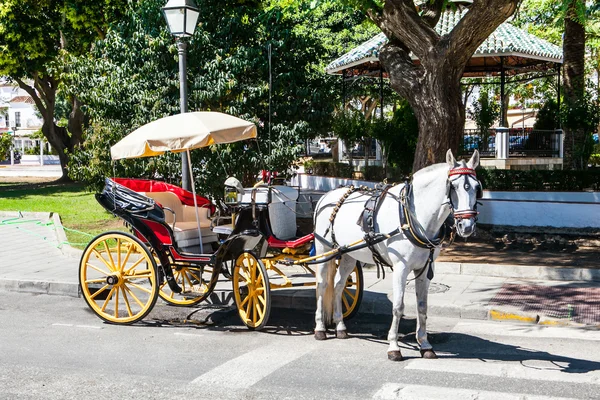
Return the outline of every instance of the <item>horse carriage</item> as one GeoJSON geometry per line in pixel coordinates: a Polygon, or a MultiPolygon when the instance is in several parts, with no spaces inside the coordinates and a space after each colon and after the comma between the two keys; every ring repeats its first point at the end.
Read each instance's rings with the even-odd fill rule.
{"type": "MultiPolygon", "coordinates": [[[[96,196],[102,206],[125,221],[133,233],[115,232],[103,233],[92,240],[83,253],[79,274],[82,293],[89,306],[100,318],[111,323],[130,324],[141,320],[151,311],[158,297],[174,305],[193,305],[205,300],[214,290],[220,273],[231,279],[236,306],[243,322],[249,329],[260,329],[267,323],[271,306],[271,290],[308,284],[291,282],[280,267],[293,266],[304,268],[317,282],[317,308],[315,314],[315,339],[327,339],[326,326],[333,321],[338,339],[347,337],[344,320],[355,314],[362,299],[363,285],[362,264],[386,265],[393,268],[392,321],[389,333],[388,359],[395,361],[403,360],[397,341],[399,322],[404,312],[403,298],[409,273],[414,272],[417,303],[417,325],[416,336],[423,358],[437,358],[426,333],[428,288],[434,273],[434,262],[445,239],[457,235],[468,238],[474,231],[477,218],[477,200],[483,193],[475,171],[479,163],[479,154],[476,150],[469,161],[456,161],[449,149],[446,163],[435,164],[416,172],[410,181],[373,190],[352,187],[336,189],[322,196],[315,209],[313,233],[295,237],[295,220],[285,217],[286,213],[293,216],[298,193],[285,186],[260,185],[246,189],[234,178],[225,181],[225,202],[233,212],[229,223],[221,224],[219,218],[211,217],[214,207],[209,200],[196,195],[192,179],[192,193],[166,183],[131,179],[107,179],[104,191],[96,196]],[[273,276],[283,278],[283,283],[270,283],[273,276]],[[310,268],[317,263],[316,272],[310,268]]],[[[257,128],[251,123],[221,113],[186,113],[155,121],[136,130],[110,149],[113,159],[153,156],[169,151],[184,151],[205,146],[254,138],[257,128]]]]}
{"type": "MultiPolygon", "coordinates": [[[[315,259],[309,255],[314,243],[314,234],[298,235],[296,228],[296,204],[299,194],[296,188],[259,182],[255,187],[245,188],[233,177],[225,182],[225,204],[232,214],[222,218],[211,201],[195,193],[194,184],[191,192],[163,182],[141,179],[107,178],[102,192],[96,195],[98,202],[107,210],[124,221],[131,233],[113,231],[100,234],[89,243],[81,258],[79,276],[82,294],[89,307],[104,321],[119,324],[132,324],[145,318],[155,305],[158,297],[174,306],[192,306],[206,300],[215,289],[220,276],[231,280],[234,300],[241,320],[249,329],[260,329],[268,322],[272,302],[271,291],[299,286],[314,286],[316,273],[311,266],[315,259]],[[286,273],[286,264],[299,266],[313,280],[294,282],[286,273]]],[[[190,113],[161,119],[139,128],[110,149],[113,159],[153,156],[169,151],[183,151],[220,143],[229,143],[256,137],[256,129],[253,124],[228,115],[217,113],[190,113]],[[205,130],[191,125],[195,117],[203,119],[202,127],[209,125],[205,130]],[[169,134],[179,125],[177,134],[169,134]]],[[[362,266],[357,262],[346,280],[344,291],[344,318],[350,318],[357,312],[362,298],[363,288],[362,266]]]]}

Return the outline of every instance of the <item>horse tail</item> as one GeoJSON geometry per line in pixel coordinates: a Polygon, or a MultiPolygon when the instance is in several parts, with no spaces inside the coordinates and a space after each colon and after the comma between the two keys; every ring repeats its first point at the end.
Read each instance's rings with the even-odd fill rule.
{"type": "Polygon", "coordinates": [[[325,263],[324,265],[327,269],[327,281],[325,293],[323,299],[323,319],[326,326],[332,323],[333,319],[334,301],[334,296],[335,290],[334,285],[334,281],[337,270],[335,262],[335,258],[325,263]]]}

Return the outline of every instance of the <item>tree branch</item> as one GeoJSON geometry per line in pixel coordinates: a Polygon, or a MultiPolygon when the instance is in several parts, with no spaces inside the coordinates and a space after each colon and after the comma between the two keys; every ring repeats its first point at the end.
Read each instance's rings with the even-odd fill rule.
{"type": "Polygon", "coordinates": [[[444,4],[444,0],[434,0],[433,3],[426,2],[420,6],[421,10],[422,10],[421,17],[425,23],[427,23],[430,27],[434,28],[438,22],[442,14],[444,4]]]}
{"type": "MultiPolygon", "coordinates": [[[[416,55],[419,59],[423,60],[435,47],[439,40],[439,36],[432,27],[427,24],[419,15],[412,0],[388,0],[385,3],[382,15],[380,21],[375,23],[385,32],[390,32],[416,55]]],[[[389,39],[393,39],[387,33],[389,39]]]]}
{"type": "Polygon", "coordinates": [[[382,65],[388,73],[390,78],[390,84],[393,89],[405,98],[409,98],[414,91],[420,91],[420,87],[423,75],[422,67],[414,64],[409,54],[409,50],[401,43],[396,40],[391,40],[380,50],[379,58],[382,65]]]}
{"type": "Polygon", "coordinates": [[[38,94],[34,88],[26,84],[25,82],[18,78],[15,78],[15,80],[21,88],[27,92],[32,98],[33,99],[36,106],[42,115],[45,115],[47,109],[41,98],[38,95],[38,94]]]}
{"type": "Polygon", "coordinates": [[[445,53],[445,57],[446,63],[451,63],[454,65],[465,65],[480,45],[495,31],[498,26],[514,13],[519,0],[480,0],[475,2],[470,6],[469,10],[449,34],[440,41],[438,48],[441,53],[445,53]]]}

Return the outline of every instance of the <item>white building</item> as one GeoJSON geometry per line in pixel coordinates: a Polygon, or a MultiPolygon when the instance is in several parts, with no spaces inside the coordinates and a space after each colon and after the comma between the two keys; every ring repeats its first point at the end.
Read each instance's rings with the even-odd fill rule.
{"type": "MultiPolygon", "coordinates": [[[[15,85],[4,80],[0,79],[0,134],[11,134],[13,138],[14,147],[24,154],[26,149],[34,147],[41,141],[30,137],[41,128],[43,124],[43,120],[38,117],[33,99],[27,92],[15,85]]],[[[42,154],[34,160],[38,162],[42,159],[42,154]]],[[[43,152],[44,148],[39,150],[43,152]]]]}

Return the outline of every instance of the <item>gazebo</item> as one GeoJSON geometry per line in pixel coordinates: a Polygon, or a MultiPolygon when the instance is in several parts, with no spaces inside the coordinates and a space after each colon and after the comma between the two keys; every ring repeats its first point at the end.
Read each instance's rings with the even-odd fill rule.
{"type": "MultiPolygon", "coordinates": [[[[483,42],[472,56],[464,71],[463,77],[479,78],[488,77],[500,77],[494,83],[500,85],[501,116],[505,114],[505,84],[549,76],[555,76],[557,80],[557,100],[560,105],[560,81],[562,58],[562,49],[515,26],[508,22],[504,22],[483,42]],[[517,75],[528,73],[526,79],[517,75]]],[[[562,133],[557,125],[555,130],[551,134],[545,133],[542,141],[533,145],[536,140],[534,133],[528,132],[527,137],[514,140],[517,145],[511,145],[512,135],[507,127],[501,127],[495,130],[496,142],[491,146],[498,160],[507,160],[512,155],[554,158],[554,160],[547,160],[543,163],[551,168],[558,164],[562,165],[562,133]],[[534,149],[523,149],[517,144],[529,141],[534,149]]],[[[379,62],[378,56],[381,48],[389,41],[384,34],[380,33],[332,62],[325,68],[328,74],[341,75],[345,94],[345,81],[361,76],[366,76],[380,79],[380,86],[388,75],[379,62]]],[[[441,35],[448,34],[463,16],[468,12],[468,8],[459,7],[454,9],[449,8],[444,11],[435,29],[441,35]]],[[[496,162],[495,167],[510,168],[510,163],[496,162]]],[[[524,165],[539,164],[533,161],[524,165]]],[[[414,62],[418,64],[419,60],[413,56],[414,62]]]]}

